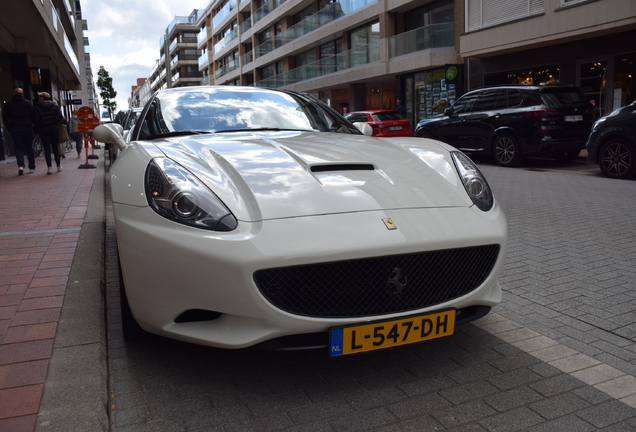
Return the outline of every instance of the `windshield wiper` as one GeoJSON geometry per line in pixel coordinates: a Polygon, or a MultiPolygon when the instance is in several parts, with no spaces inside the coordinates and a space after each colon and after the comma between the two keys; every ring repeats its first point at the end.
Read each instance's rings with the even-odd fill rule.
{"type": "Polygon", "coordinates": [[[204,134],[211,133],[208,131],[195,131],[186,130],[182,131],[176,131],[154,135],[153,138],[158,138],[171,137],[180,136],[191,135],[204,134]]]}

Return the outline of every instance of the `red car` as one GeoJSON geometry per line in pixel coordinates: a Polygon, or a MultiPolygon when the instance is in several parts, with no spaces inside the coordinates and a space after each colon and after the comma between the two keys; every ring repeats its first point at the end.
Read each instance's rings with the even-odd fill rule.
{"type": "Polygon", "coordinates": [[[372,136],[381,137],[412,137],[413,135],[409,121],[396,111],[392,110],[371,110],[367,111],[361,111],[351,112],[345,115],[345,118],[351,122],[366,122],[372,127],[373,131],[372,136]]]}

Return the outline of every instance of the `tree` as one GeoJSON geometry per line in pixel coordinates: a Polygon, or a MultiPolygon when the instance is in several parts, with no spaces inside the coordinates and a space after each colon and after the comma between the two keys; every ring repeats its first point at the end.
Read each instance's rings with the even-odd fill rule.
{"type": "Polygon", "coordinates": [[[104,66],[100,66],[98,73],[98,77],[97,84],[100,90],[100,95],[103,101],[103,105],[107,106],[111,119],[113,118],[113,114],[117,108],[117,104],[115,100],[117,93],[114,89],[112,85],[112,79],[109,75],[108,71],[105,70],[104,66]]]}

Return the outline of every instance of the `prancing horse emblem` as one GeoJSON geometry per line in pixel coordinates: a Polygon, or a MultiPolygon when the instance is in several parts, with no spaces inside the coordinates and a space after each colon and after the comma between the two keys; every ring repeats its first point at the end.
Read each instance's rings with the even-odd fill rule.
{"type": "Polygon", "coordinates": [[[394,268],[392,273],[388,280],[387,285],[387,294],[394,296],[400,296],[403,290],[407,283],[407,279],[406,275],[403,275],[400,267],[394,268]]]}

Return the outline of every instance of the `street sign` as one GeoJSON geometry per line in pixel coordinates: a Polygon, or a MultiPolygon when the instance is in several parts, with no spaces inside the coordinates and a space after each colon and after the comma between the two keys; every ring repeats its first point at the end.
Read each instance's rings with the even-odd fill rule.
{"type": "Polygon", "coordinates": [[[78,119],[82,122],[87,122],[88,120],[95,119],[95,113],[90,107],[84,106],[80,108],[79,107],[77,114],[78,119]]]}
{"type": "Polygon", "coordinates": [[[82,103],[82,99],[68,99],[70,100],[65,100],[65,103],[68,105],[81,105],[82,103]]]}

